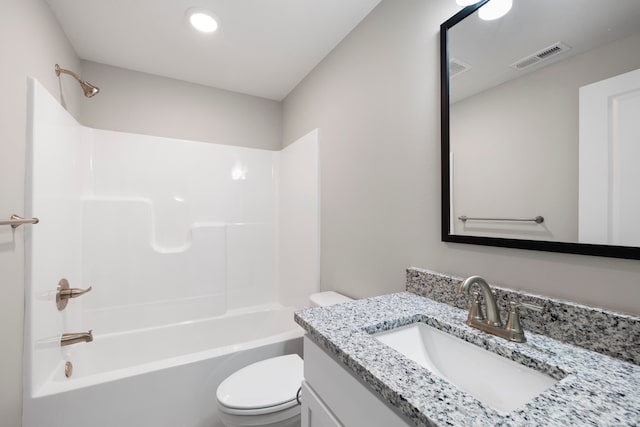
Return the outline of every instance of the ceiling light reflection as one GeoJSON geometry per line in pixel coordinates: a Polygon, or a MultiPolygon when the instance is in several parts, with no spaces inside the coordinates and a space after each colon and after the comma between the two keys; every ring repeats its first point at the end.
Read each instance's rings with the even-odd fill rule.
{"type": "Polygon", "coordinates": [[[240,165],[235,165],[231,172],[232,181],[233,180],[237,181],[240,180],[246,180],[247,171],[245,166],[240,165]]]}
{"type": "Polygon", "coordinates": [[[505,15],[512,7],[513,0],[491,0],[488,2],[479,9],[479,15],[480,19],[488,21],[497,19],[505,15]]]}

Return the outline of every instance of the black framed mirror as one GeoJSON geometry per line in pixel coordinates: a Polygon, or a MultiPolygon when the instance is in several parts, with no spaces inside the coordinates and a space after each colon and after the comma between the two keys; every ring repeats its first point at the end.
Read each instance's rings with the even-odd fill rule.
{"type": "Polygon", "coordinates": [[[595,0],[513,0],[513,7],[504,17],[486,22],[479,17],[480,10],[492,0],[483,0],[465,8],[441,25],[441,113],[442,241],[449,242],[632,259],[640,258],[640,139],[640,2],[633,0],[610,2],[595,0]]]}

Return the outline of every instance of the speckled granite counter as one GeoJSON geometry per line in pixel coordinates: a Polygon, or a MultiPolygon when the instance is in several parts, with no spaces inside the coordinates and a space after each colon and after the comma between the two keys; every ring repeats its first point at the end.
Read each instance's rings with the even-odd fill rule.
{"type": "Polygon", "coordinates": [[[311,339],[335,357],[357,377],[369,385],[372,390],[419,426],[640,426],[640,366],[555,340],[546,336],[527,332],[527,343],[512,343],[469,327],[465,323],[467,311],[407,292],[403,292],[324,308],[307,309],[296,313],[295,319],[307,332],[311,339]],[[522,364],[547,373],[560,381],[520,409],[504,416],[465,393],[373,338],[372,333],[416,322],[421,321],[522,364]]]}
{"type": "MultiPolygon", "coordinates": [[[[508,301],[513,300],[534,304],[543,307],[543,312],[521,310],[520,317],[525,330],[548,336],[555,339],[640,365],[640,317],[548,297],[541,296],[518,290],[499,287],[489,283],[496,297],[498,306],[503,310],[508,310],[508,301]]],[[[433,300],[468,310],[471,302],[470,296],[466,294],[458,294],[457,289],[462,278],[414,267],[406,270],[406,290],[433,300]]]]}

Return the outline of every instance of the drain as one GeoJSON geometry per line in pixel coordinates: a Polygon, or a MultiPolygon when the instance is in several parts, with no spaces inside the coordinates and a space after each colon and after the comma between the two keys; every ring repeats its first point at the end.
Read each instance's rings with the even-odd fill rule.
{"type": "Polygon", "coordinates": [[[71,362],[69,361],[68,360],[65,364],[65,375],[67,378],[71,377],[71,376],[73,372],[73,366],[71,362]]]}

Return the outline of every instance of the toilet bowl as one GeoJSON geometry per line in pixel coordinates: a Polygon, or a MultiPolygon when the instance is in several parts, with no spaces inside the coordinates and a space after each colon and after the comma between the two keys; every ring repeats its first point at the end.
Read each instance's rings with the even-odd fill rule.
{"type": "MultiPolygon", "coordinates": [[[[244,367],[227,377],[219,386],[216,393],[219,416],[224,425],[228,427],[246,427],[250,426],[271,427],[300,427],[300,406],[297,399],[297,394],[303,379],[303,361],[298,354],[289,354],[263,360],[244,367]]],[[[327,306],[353,300],[345,296],[334,292],[321,292],[310,296],[311,307],[327,306]]]]}

